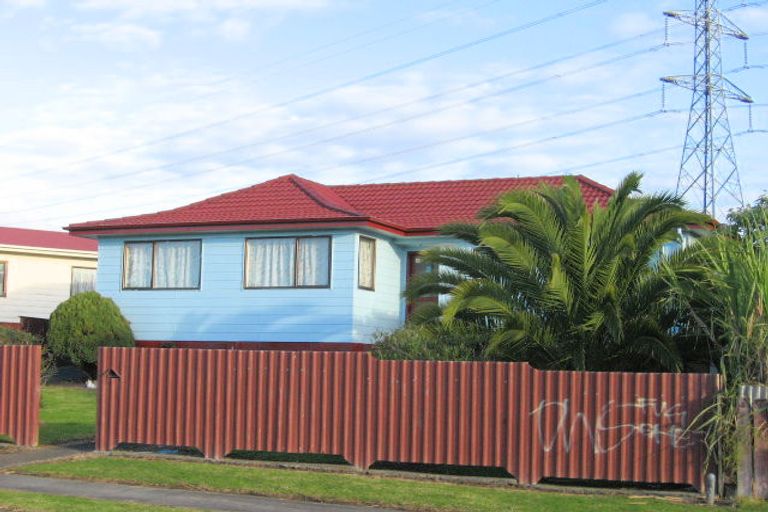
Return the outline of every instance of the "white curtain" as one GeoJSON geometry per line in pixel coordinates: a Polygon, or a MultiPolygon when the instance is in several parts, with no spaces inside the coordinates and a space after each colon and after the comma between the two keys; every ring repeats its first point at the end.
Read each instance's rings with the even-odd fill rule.
{"type": "Polygon", "coordinates": [[[124,288],[147,288],[151,287],[152,271],[152,243],[125,243],[124,273],[124,288]]]}
{"type": "Polygon", "coordinates": [[[95,290],[96,276],[96,269],[74,267],[72,270],[71,295],[75,295],[79,293],[95,290]]]}
{"type": "Polygon", "coordinates": [[[201,246],[199,241],[170,241],[156,243],[155,266],[155,288],[198,288],[200,275],[200,250],[201,246]]]}
{"type": "Polygon", "coordinates": [[[329,238],[325,237],[318,237],[316,238],[304,238],[298,239],[298,260],[296,286],[329,286],[330,253],[329,248],[329,238]]]}
{"type": "Polygon", "coordinates": [[[246,267],[246,287],[288,287],[293,286],[293,279],[295,251],[295,239],[291,238],[264,238],[247,240],[248,251],[247,249],[248,259],[246,267]]]}
{"type": "Polygon", "coordinates": [[[360,238],[359,245],[358,278],[358,286],[371,289],[374,288],[375,258],[375,240],[366,238],[360,238]]]}

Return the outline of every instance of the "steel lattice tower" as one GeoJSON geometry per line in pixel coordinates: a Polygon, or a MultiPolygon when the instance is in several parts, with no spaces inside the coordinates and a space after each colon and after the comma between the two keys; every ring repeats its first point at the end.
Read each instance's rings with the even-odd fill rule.
{"type": "Polygon", "coordinates": [[[716,6],[716,0],[696,0],[695,11],[667,11],[664,15],[694,26],[695,32],[694,70],[692,75],[663,77],[661,81],[684,87],[692,91],[692,99],[677,184],[677,194],[688,198],[692,205],[699,205],[702,212],[717,217],[717,198],[725,193],[742,207],[743,199],[738,169],[728,117],[726,100],[730,99],[751,104],[753,99],[722,75],[721,40],[723,35],[747,41],[748,35],[732,23],[716,6]]]}

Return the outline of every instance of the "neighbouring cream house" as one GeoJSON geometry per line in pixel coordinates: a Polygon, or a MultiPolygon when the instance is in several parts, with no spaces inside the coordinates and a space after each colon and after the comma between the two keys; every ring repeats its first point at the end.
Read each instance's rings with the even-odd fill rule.
{"type": "Polygon", "coordinates": [[[0,227],[0,325],[37,331],[49,319],[50,315],[57,306],[72,295],[84,291],[95,289],[97,261],[97,245],[95,241],[78,237],[62,232],[0,227]]]}

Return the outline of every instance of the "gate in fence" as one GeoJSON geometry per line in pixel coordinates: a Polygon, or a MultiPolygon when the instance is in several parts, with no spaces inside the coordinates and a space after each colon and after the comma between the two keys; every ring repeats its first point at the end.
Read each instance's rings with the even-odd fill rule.
{"type": "Polygon", "coordinates": [[[504,468],[522,484],[534,484],[546,478],[684,484],[703,489],[706,457],[701,435],[688,429],[693,419],[713,398],[721,383],[717,375],[699,374],[539,371],[524,363],[408,361],[380,361],[366,353],[133,348],[101,348],[99,354],[99,404],[97,450],[109,451],[121,443],[196,447],[208,458],[220,458],[235,450],[331,454],[340,455],[354,465],[365,469],[376,461],[498,467],[504,468]]]}
{"type": "Polygon", "coordinates": [[[41,361],[41,347],[36,345],[28,346],[0,346],[0,434],[8,436],[17,444],[24,446],[36,446],[38,442],[40,395],[41,361]]]}

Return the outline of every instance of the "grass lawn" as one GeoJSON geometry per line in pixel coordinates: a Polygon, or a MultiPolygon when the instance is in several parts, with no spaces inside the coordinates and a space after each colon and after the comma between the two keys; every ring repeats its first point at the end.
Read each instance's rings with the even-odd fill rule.
{"type": "Polygon", "coordinates": [[[170,512],[182,512],[191,510],[182,508],[164,507],[126,502],[119,502],[71,497],[55,496],[36,493],[0,490],[0,511],[25,512],[59,512],[65,510],[69,512],[149,512],[153,511],[170,512]]]}
{"type": "Polygon", "coordinates": [[[40,432],[40,444],[55,444],[73,440],[90,439],[95,436],[97,394],[95,390],[89,390],[82,387],[68,386],[46,386],[42,388],[40,417],[41,421],[40,432]]]}
{"type": "MultiPolygon", "coordinates": [[[[650,497],[575,495],[516,489],[498,488],[358,475],[327,473],[169,460],[108,456],[85,458],[26,466],[15,472],[58,477],[226,492],[232,492],[329,502],[385,506],[415,510],[485,512],[511,510],[516,512],[623,511],[653,510],[659,512],[705,511],[705,507],[650,497]]],[[[745,504],[738,508],[743,511],[768,511],[768,507],[755,504],[745,504]]]]}

